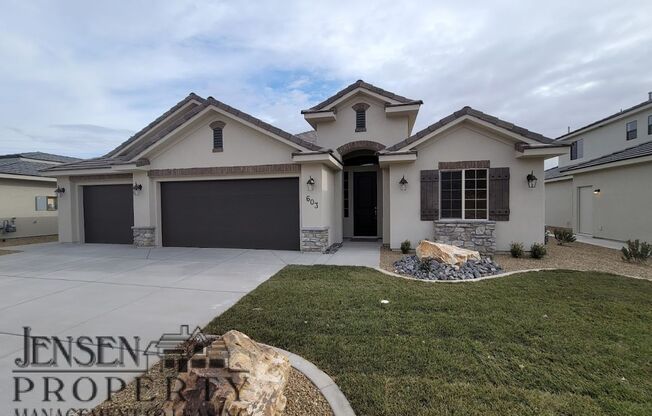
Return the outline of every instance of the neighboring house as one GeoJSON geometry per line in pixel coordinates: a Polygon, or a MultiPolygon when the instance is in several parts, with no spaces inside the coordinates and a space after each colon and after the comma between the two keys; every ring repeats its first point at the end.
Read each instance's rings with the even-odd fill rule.
{"type": "Polygon", "coordinates": [[[652,242],[652,221],[650,214],[652,207],[652,93],[649,93],[648,100],[559,137],[556,142],[571,144],[571,153],[559,158],[559,166],[546,172],[545,180],[546,196],[546,222],[547,226],[570,228],[577,233],[615,240],[639,239],[652,242]]]}
{"type": "Polygon", "coordinates": [[[347,238],[379,239],[394,249],[406,239],[414,244],[424,238],[448,241],[490,253],[496,249],[507,250],[512,240],[528,244],[544,240],[544,186],[528,188],[528,173],[543,178],[543,159],[567,153],[569,147],[466,106],[415,134],[412,130],[422,102],[392,93],[359,80],[316,106],[301,112],[313,130],[295,136],[210,97],[189,96],[104,157],[49,168],[48,172],[67,190],[59,201],[61,242],[134,243],[139,246],[184,246],[257,248],[320,251],[347,238]]]}
{"type": "Polygon", "coordinates": [[[17,154],[0,155],[0,239],[48,235],[57,234],[57,198],[54,191],[56,187],[56,179],[49,177],[42,176],[40,170],[61,164],[80,160],[80,159],[38,152],[30,152],[17,154]]]}

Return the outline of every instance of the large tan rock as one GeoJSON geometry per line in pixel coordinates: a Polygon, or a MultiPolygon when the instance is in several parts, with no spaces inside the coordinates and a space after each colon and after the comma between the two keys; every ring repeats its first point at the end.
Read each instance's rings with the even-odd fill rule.
{"type": "Polygon", "coordinates": [[[458,266],[469,260],[480,260],[481,258],[479,252],[441,243],[437,243],[426,240],[421,240],[416,249],[416,255],[420,260],[427,259],[432,259],[438,262],[458,266]]]}
{"type": "Polygon", "coordinates": [[[185,416],[195,415],[266,416],[282,415],[286,405],[286,398],[283,392],[288,380],[290,369],[289,358],[269,347],[256,343],[243,333],[232,330],[213,342],[201,352],[194,355],[188,362],[188,371],[180,375],[176,383],[174,391],[181,391],[185,400],[176,395],[166,404],[164,411],[166,415],[185,416]]]}

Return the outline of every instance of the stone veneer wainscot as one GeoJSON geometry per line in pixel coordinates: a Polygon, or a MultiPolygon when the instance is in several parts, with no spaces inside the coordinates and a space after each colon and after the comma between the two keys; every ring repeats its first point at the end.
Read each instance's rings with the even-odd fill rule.
{"type": "Polygon", "coordinates": [[[155,227],[136,227],[132,227],[133,233],[133,242],[134,246],[139,247],[153,247],[155,244],[155,227]]]}
{"type": "Polygon", "coordinates": [[[301,251],[310,252],[324,252],[328,247],[328,243],[329,231],[328,227],[315,227],[311,228],[303,228],[301,231],[301,251]]]}
{"type": "Polygon", "coordinates": [[[495,253],[496,242],[495,233],[495,221],[444,220],[434,221],[434,241],[477,251],[484,256],[493,256],[495,253]]]}

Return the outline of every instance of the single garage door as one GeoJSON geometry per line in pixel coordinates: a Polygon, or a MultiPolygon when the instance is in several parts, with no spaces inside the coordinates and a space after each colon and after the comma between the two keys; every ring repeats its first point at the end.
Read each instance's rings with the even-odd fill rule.
{"type": "Polygon", "coordinates": [[[264,249],[299,250],[299,187],[298,178],[277,178],[271,179],[165,182],[161,183],[162,241],[164,246],[241,248],[264,249]]]}
{"type": "Polygon", "coordinates": [[[101,243],[130,244],[134,241],[132,229],[134,216],[133,211],[133,192],[131,185],[115,185],[83,186],[84,221],[85,243],[101,243]]]}

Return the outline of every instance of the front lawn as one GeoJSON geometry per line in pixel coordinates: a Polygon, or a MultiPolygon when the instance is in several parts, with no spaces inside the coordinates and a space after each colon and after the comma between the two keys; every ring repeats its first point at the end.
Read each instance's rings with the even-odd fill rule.
{"type": "Polygon", "coordinates": [[[473,283],[426,283],[393,278],[367,268],[324,266],[290,266],[283,270],[208,325],[208,332],[220,334],[230,329],[238,329],[255,339],[302,355],[332,376],[359,415],[587,415],[652,415],[652,282],[596,273],[561,271],[522,274],[473,283]],[[388,299],[390,304],[381,306],[380,299],[388,299]]]}

